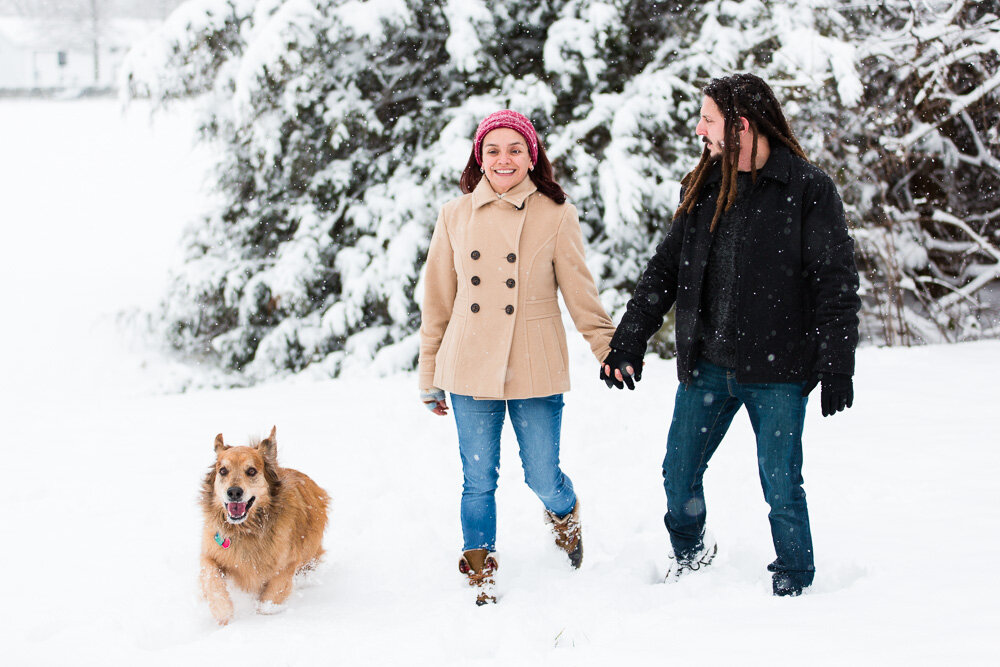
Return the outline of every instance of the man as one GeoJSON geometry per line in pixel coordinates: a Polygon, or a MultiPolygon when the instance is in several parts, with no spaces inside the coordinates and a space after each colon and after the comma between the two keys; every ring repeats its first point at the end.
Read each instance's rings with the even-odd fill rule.
{"type": "Polygon", "coordinates": [[[760,478],[767,503],[776,559],[769,567],[775,596],[797,595],[814,580],[813,548],[802,477],[802,433],[808,393],[820,382],[823,416],[831,415],[853,405],[854,354],[858,339],[859,281],[840,197],[831,179],[806,159],[770,87],[756,75],[737,74],[713,80],[706,87],[697,132],[705,146],[700,163],[682,180],[681,201],[669,230],[642,274],[600,373],[608,385],[632,389],[640,377],[647,340],[661,327],[665,313],[675,305],[678,387],[663,467],[668,510],[664,518],[673,549],[666,580],[670,581],[709,564],[717,551],[715,541],[705,533],[706,511],[702,483],[707,465],[739,408],[745,406],[756,435],[760,478]]]}

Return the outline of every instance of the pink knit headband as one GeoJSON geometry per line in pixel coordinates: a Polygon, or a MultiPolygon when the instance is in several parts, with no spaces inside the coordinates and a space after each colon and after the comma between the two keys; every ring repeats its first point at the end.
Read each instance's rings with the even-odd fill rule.
{"type": "Polygon", "coordinates": [[[482,142],[486,134],[497,128],[509,128],[519,133],[525,138],[532,164],[537,163],[538,153],[538,141],[536,132],[530,120],[522,114],[512,110],[501,110],[488,115],[478,126],[474,141],[474,152],[477,163],[482,165],[482,142]]]}

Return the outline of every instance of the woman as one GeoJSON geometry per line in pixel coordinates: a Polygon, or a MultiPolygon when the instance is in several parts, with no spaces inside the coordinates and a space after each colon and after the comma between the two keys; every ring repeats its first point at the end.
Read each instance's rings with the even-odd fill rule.
{"type": "Polygon", "coordinates": [[[438,416],[448,414],[444,391],[451,393],[465,478],[460,511],[465,547],[459,566],[477,592],[477,605],[494,601],[496,510],[494,494],[497,486],[501,431],[506,410],[511,414],[527,483],[542,502],[558,546],[566,551],[574,568],[583,561],[578,502],[571,482],[558,467],[563,392],[569,391],[568,354],[556,289],[560,289],[576,326],[587,340],[598,362],[606,358],[614,328],[600,302],[594,282],[585,264],[582,236],[576,211],[553,178],[551,167],[529,118],[510,110],[501,110],[480,122],[460,185],[465,195],[443,205],[430,244],[425,271],[419,364],[420,399],[438,416]]]}

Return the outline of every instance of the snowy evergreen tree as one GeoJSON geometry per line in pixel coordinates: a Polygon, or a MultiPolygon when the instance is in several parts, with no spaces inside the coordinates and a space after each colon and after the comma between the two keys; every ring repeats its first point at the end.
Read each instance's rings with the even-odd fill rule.
{"type": "MultiPolygon", "coordinates": [[[[996,161],[996,18],[983,3],[967,2],[946,17],[926,9],[906,11],[909,2],[840,5],[817,1],[512,0],[501,4],[475,0],[189,0],[174,13],[161,32],[133,54],[127,76],[129,93],[161,101],[197,95],[203,106],[203,135],[218,145],[220,205],[187,234],[187,256],[165,301],[163,320],[172,344],[189,353],[204,354],[252,379],[309,367],[333,375],[354,363],[382,372],[411,367],[416,357],[420,269],[439,205],[458,194],[457,182],[478,120],[500,107],[517,108],[534,120],[565,189],[580,211],[593,269],[610,312],[621,310],[653,245],[663,234],[677,204],[679,181],[701,154],[694,129],[701,100],[700,89],[713,75],[754,70],[774,85],[807,153],[839,181],[854,222],[868,258],[882,257],[871,249],[896,237],[922,204],[898,195],[896,180],[908,163],[888,159],[902,151],[930,173],[961,163],[935,210],[919,218],[943,226],[942,213],[960,218],[979,234],[996,220],[997,203],[965,209],[963,187],[975,180],[971,160],[996,161]],[[939,127],[978,123],[979,153],[943,130],[922,131],[940,104],[982,88],[982,93],[956,112],[941,111],[939,127]],[[918,99],[919,119],[898,99],[923,85],[928,67],[944,74],[918,99]],[[967,32],[921,30],[944,20],[967,32]],[[958,89],[951,71],[972,70],[958,89]],[[878,46],[885,28],[899,36],[878,46]],[[892,142],[913,136],[904,150],[892,142]]],[[[866,288],[875,320],[886,286],[885,258],[874,264],[866,288]]],[[[920,225],[919,248],[960,241],[920,225]]],[[[670,348],[665,336],[655,344],[661,352],[670,348]]]]}
{"type": "Polygon", "coordinates": [[[1000,335],[998,280],[1000,276],[1000,3],[968,0],[913,3],[900,1],[877,3],[863,20],[875,22],[870,38],[859,46],[859,58],[866,72],[866,90],[851,126],[864,186],[853,200],[866,226],[857,234],[864,264],[869,269],[871,306],[868,319],[873,335],[889,343],[956,341],[1000,335]]]}

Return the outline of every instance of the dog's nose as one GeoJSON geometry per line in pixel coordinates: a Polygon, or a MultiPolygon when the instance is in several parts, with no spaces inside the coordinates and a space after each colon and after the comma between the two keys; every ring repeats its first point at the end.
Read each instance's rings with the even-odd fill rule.
{"type": "Polygon", "coordinates": [[[227,491],[227,495],[230,501],[234,502],[238,501],[242,498],[243,492],[242,488],[236,486],[232,486],[227,491]]]}

